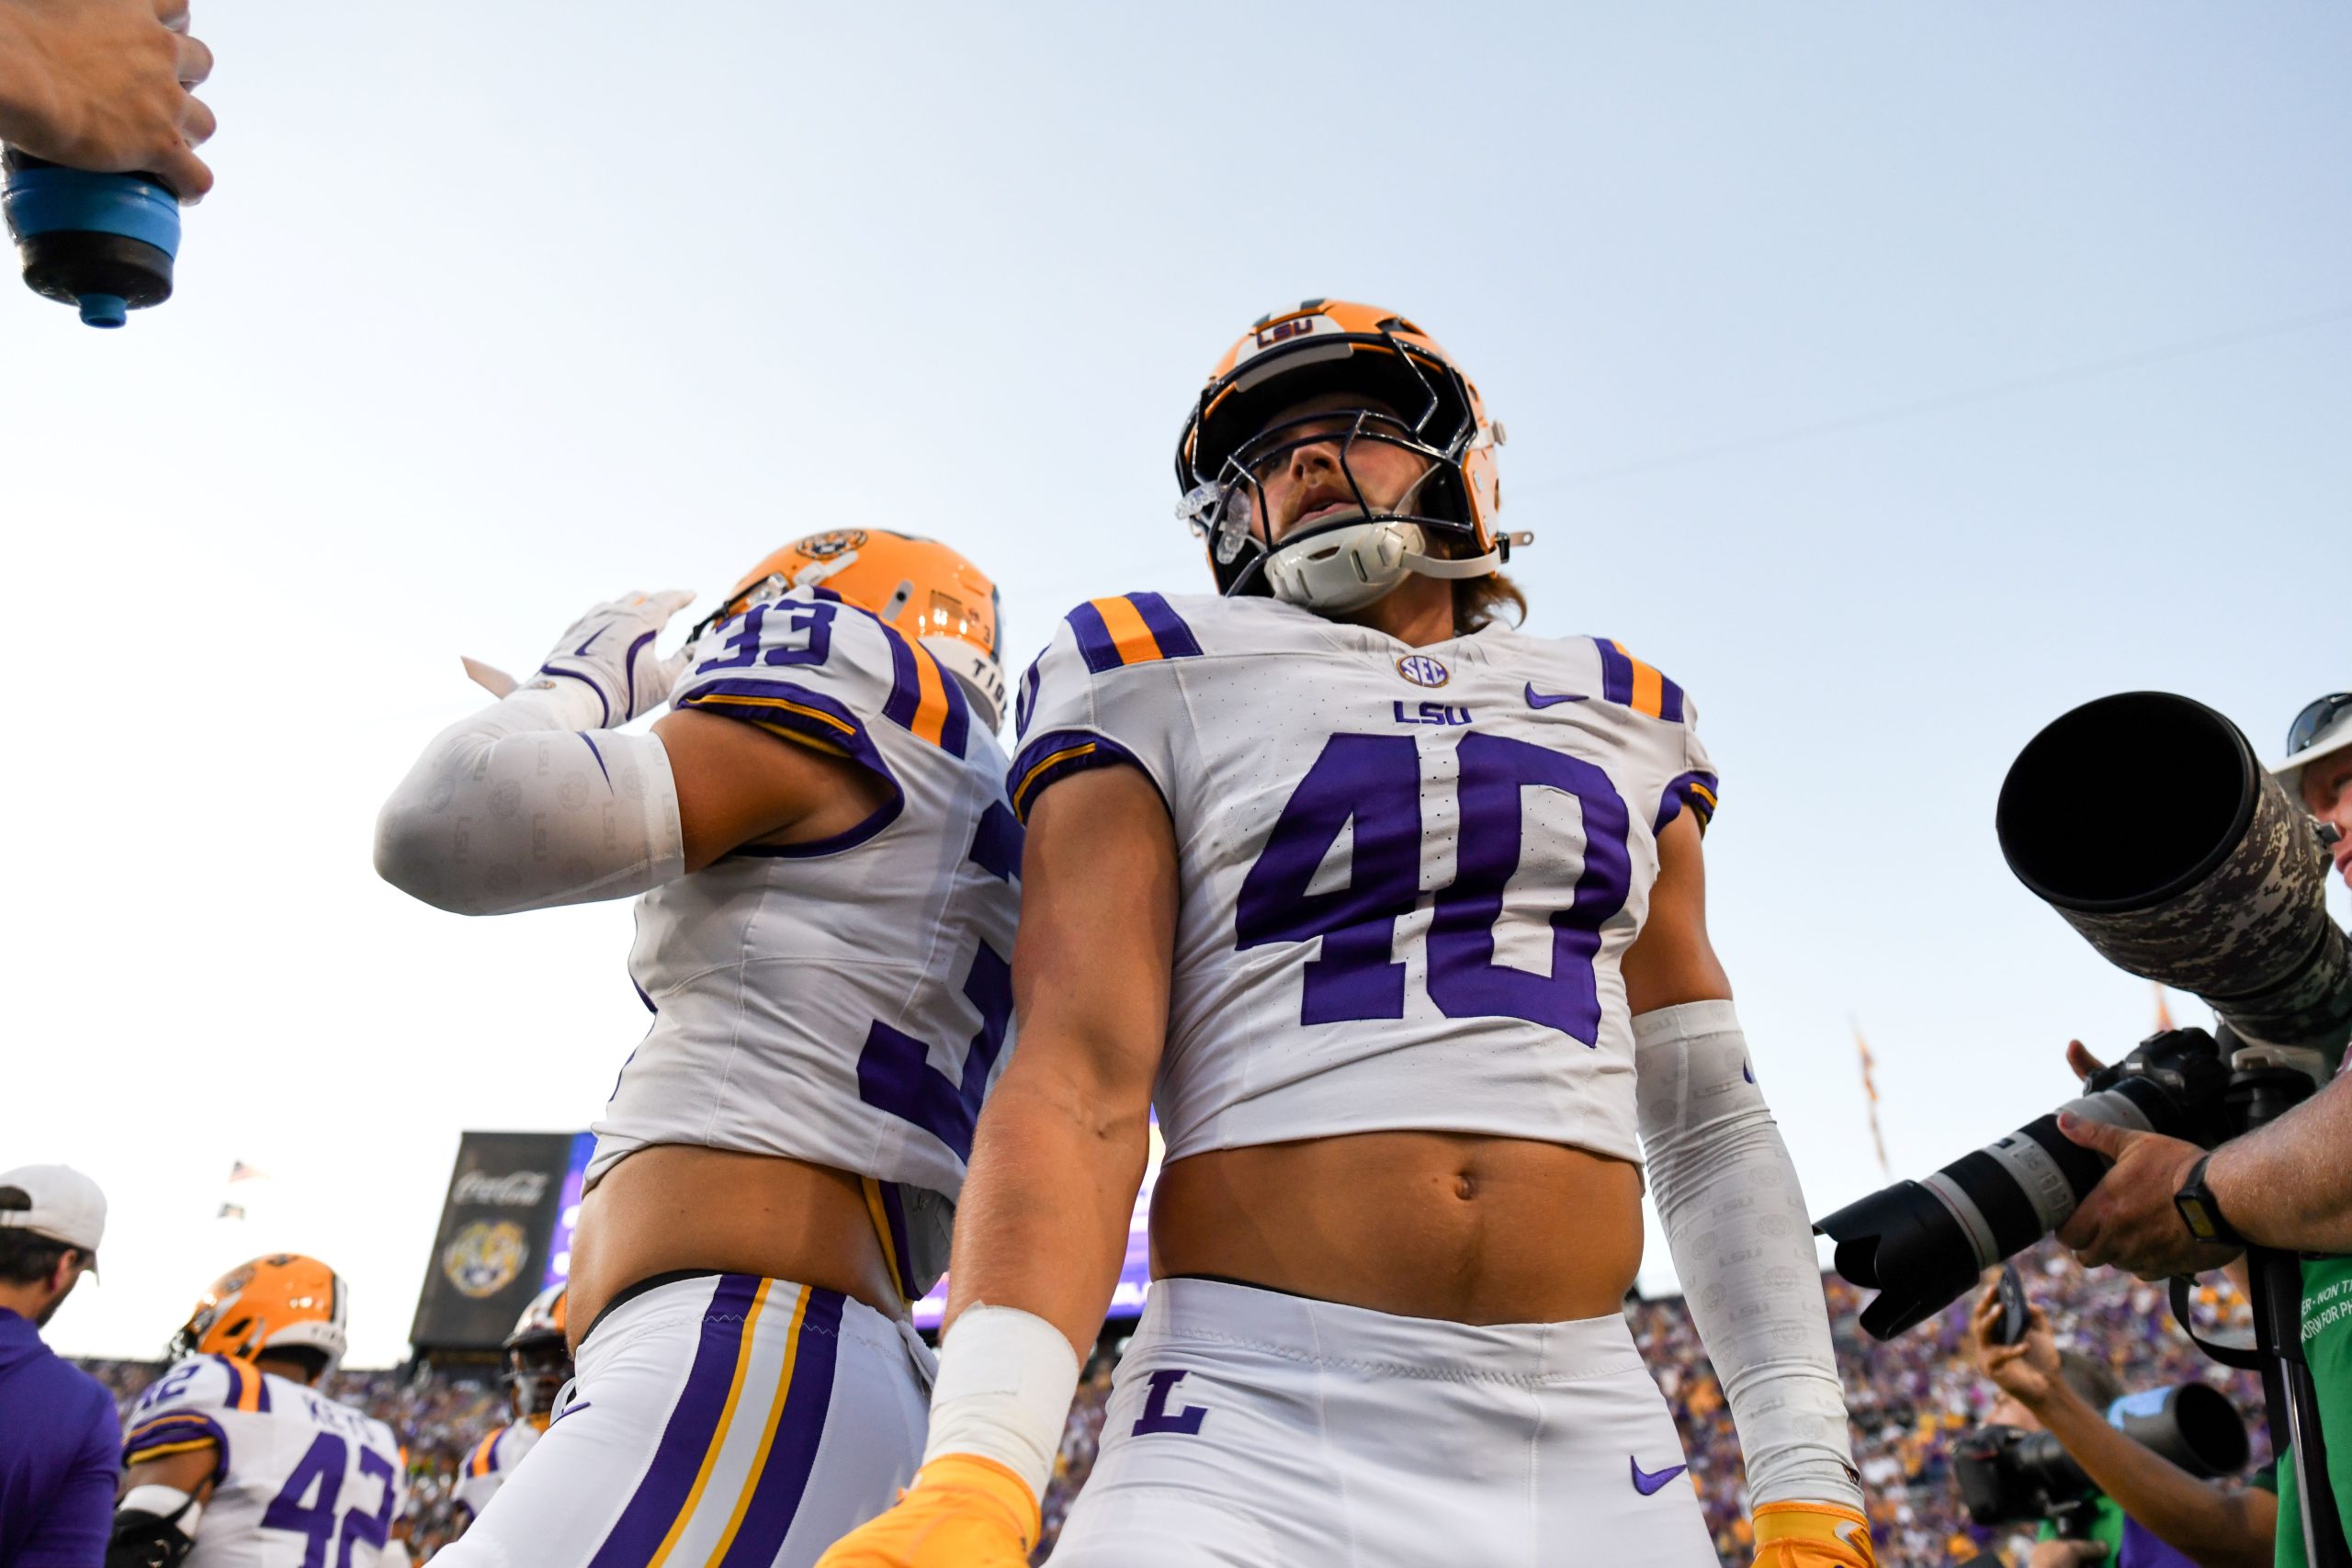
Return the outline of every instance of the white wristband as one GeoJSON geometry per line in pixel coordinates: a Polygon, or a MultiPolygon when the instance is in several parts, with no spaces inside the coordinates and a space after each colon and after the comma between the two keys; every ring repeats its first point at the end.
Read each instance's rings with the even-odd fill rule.
{"type": "Polygon", "coordinates": [[[1080,1366],[1069,1340],[1043,1318],[1018,1309],[976,1303],[960,1314],[944,1342],[933,1393],[925,1464],[945,1454],[975,1455],[995,1461],[1021,1477],[1042,1501],[1076,1391],[1080,1366]]]}

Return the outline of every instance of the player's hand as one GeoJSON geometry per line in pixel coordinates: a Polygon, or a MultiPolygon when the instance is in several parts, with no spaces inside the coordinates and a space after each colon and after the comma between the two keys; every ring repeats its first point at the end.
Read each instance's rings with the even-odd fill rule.
{"type": "Polygon", "coordinates": [[[1867,1521],[1862,1514],[1843,1506],[1816,1502],[1779,1502],[1758,1506],[1752,1517],[1756,1544],[1755,1568],[1877,1568],[1867,1521]]]}
{"type": "Polygon", "coordinates": [[[1040,1533],[1040,1510],[1025,1482],[997,1461],[971,1455],[947,1454],[923,1466],[896,1506],[839,1540],[820,1556],[815,1568],[1025,1568],[1040,1533]]]}
{"type": "Polygon", "coordinates": [[[2109,1549],[2105,1543],[2092,1540],[2054,1540],[2037,1543],[2028,1561],[2028,1568],[2071,1568],[2075,1565],[2103,1562],[2108,1559],[2109,1549]]]}
{"type": "Polygon", "coordinates": [[[213,112],[187,90],[207,79],[214,62],[208,47],[189,35],[187,0],[0,0],[0,139],[39,158],[93,172],[145,172],[158,176],[186,202],[199,200],[214,183],[210,170],[191,150],[214,133],[213,112]]]}
{"type": "Polygon", "coordinates": [[[527,685],[550,690],[558,681],[577,681],[594,692],[604,706],[598,728],[616,728],[665,702],[687,658],[684,649],[665,657],[656,654],[653,644],[669,620],[695,596],[689,591],[665,591],[654,594],[634,592],[589,610],[567,630],[527,685]]]}

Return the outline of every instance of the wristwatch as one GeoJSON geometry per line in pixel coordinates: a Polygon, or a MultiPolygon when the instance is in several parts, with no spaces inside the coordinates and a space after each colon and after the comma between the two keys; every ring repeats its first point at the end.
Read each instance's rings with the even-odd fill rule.
{"type": "Polygon", "coordinates": [[[2207,1168],[2212,1156],[2209,1153],[2197,1159],[2173,1201],[2191,1235],[2199,1241],[2243,1247],[2248,1243],[2229,1223],[2206,1181],[2207,1168]]]}

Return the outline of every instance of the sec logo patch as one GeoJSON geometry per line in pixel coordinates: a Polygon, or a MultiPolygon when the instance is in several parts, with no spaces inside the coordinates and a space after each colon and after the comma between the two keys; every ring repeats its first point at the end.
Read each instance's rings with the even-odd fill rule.
{"type": "Polygon", "coordinates": [[[1426,688],[1442,687],[1450,679],[1450,672],[1445,665],[1432,656],[1415,654],[1399,659],[1396,662],[1397,671],[1408,682],[1426,688]]]}

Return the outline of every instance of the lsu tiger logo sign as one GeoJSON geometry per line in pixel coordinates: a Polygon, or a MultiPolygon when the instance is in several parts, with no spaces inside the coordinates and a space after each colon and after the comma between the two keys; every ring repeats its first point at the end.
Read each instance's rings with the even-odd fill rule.
{"type": "Polygon", "coordinates": [[[522,1225],[511,1221],[474,1221],[464,1225],[446,1247],[441,1262],[445,1277],[465,1296],[479,1299],[495,1295],[518,1278],[529,1256],[528,1239],[522,1225]]]}

